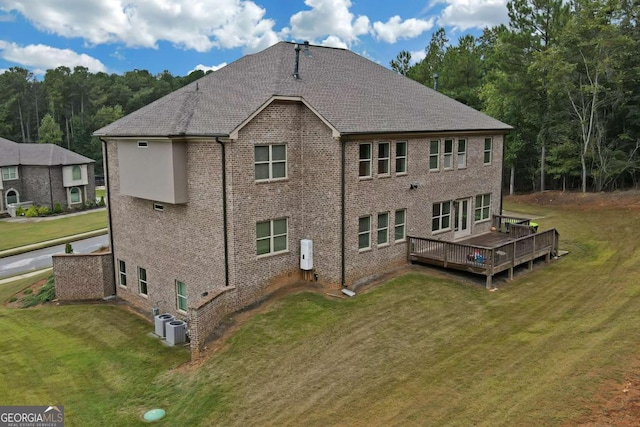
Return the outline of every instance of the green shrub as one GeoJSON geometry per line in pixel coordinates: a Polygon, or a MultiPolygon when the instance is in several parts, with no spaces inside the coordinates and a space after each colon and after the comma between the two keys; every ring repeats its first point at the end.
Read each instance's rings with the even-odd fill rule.
{"type": "Polygon", "coordinates": [[[71,243],[66,243],[65,248],[65,253],[67,254],[71,254],[73,253],[73,249],[71,243]]]}
{"type": "Polygon", "coordinates": [[[100,207],[105,207],[106,205],[104,196],[101,196],[99,202],[96,204],[100,207]]]}
{"type": "Polygon", "coordinates": [[[85,203],[85,208],[90,209],[95,208],[96,204],[95,201],[91,200],[85,203]]]}
{"type": "Polygon", "coordinates": [[[53,300],[55,297],[55,288],[54,277],[51,275],[46,284],[42,286],[36,294],[29,295],[22,299],[23,308],[27,308],[53,300]]]}
{"type": "Polygon", "coordinates": [[[48,207],[46,206],[41,206],[37,208],[38,214],[38,216],[46,216],[50,214],[51,213],[48,207]]]}
{"type": "Polygon", "coordinates": [[[19,216],[24,216],[25,214],[25,209],[21,206],[19,206],[16,210],[16,215],[19,216]]]}
{"type": "Polygon", "coordinates": [[[32,294],[33,290],[34,289],[28,288],[23,291],[24,296],[25,295],[27,295],[32,294]]]}
{"type": "Polygon", "coordinates": [[[39,216],[38,215],[38,208],[35,206],[31,206],[26,210],[25,215],[26,217],[30,217],[30,218],[39,216]]]}
{"type": "Polygon", "coordinates": [[[56,203],[54,206],[53,211],[55,214],[59,214],[63,212],[63,209],[60,203],[56,203]]]}
{"type": "Polygon", "coordinates": [[[11,303],[12,303],[18,300],[17,296],[11,296],[13,297],[9,298],[8,302],[11,303]]]}

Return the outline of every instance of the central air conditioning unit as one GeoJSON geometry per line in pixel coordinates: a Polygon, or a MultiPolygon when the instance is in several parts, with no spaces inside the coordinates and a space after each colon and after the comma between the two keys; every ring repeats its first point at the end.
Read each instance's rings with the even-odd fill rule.
{"type": "Polygon", "coordinates": [[[166,313],[167,314],[162,314],[155,316],[155,335],[164,338],[166,337],[166,324],[171,321],[175,319],[173,315],[166,313]]]}
{"type": "Polygon", "coordinates": [[[186,342],[187,323],[181,320],[172,320],[166,324],[166,339],[167,343],[171,345],[182,344],[186,342]]]}

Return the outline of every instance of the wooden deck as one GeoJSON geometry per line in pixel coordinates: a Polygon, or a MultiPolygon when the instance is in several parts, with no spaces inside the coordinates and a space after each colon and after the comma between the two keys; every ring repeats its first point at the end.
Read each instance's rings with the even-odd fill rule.
{"type": "Polygon", "coordinates": [[[409,236],[408,252],[407,256],[409,261],[434,265],[452,269],[465,271],[486,276],[486,288],[491,288],[493,275],[508,270],[510,279],[514,278],[512,269],[527,262],[532,269],[534,259],[542,257],[548,262],[552,255],[557,254],[559,237],[558,232],[554,229],[538,232],[530,225],[529,220],[502,216],[494,216],[492,220],[496,231],[490,232],[454,242],[409,236]]]}

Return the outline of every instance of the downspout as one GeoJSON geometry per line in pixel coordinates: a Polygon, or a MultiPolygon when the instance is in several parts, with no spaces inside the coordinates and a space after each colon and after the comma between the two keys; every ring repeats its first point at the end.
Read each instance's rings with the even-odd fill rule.
{"type": "Polygon", "coordinates": [[[346,138],[342,140],[341,149],[341,282],[343,287],[346,287],[346,267],[345,250],[346,216],[345,212],[346,200],[345,194],[346,182],[345,172],[346,174],[346,145],[347,141],[346,138]]]}
{"type": "Polygon", "coordinates": [[[503,135],[502,146],[502,167],[501,174],[500,195],[500,213],[498,214],[502,215],[503,213],[503,208],[504,186],[504,162],[506,150],[506,134],[503,135]]]}
{"type": "Polygon", "coordinates": [[[103,160],[105,181],[105,185],[107,200],[107,206],[109,229],[109,239],[110,247],[113,269],[112,268],[114,284],[114,289],[118,290],[116,272],[117,267],[115,260],[115,252],[113,234],[112,219],[111,200],[110,196],[109,173],[109,169],[108,148],[107,143],[103,138],[99,138],[103,145],[104,158],[103,160]]]}
{"type": "Polygon", "coordinates": [[[221,147],[221,160],[222,186],[223,212],[223,226],[224,252],[225,274],[225,287],[229,285],[229,270],[228,247],[228,238],[227,215],[227,200],[226,177],[226,154],[225,145],[217,136],[215,139],[217,143],[219,143],[221,147]]]}

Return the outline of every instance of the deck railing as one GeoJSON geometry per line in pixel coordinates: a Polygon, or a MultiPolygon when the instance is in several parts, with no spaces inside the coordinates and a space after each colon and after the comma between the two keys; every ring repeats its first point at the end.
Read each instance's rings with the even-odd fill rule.
{"type": "Polygon", "coordinates": [[[492,217],[492,226],[496,228],[496,230],[503,232],[508,232],[511,224],[530,226],[530,220],[525,218],[521,218],[509,216],[501,215],[497,215],[493,214],[492,217]]]}
{"type": "Polygon", "coordinates": [[[509,270],[509,277],[513,278],[513,267],[529,262],[531,268],[534,259],[544,256],[549,260],[551,255],[557,253],[559,233],[554,229],[547,230],[534,234],[528,225],[520,228],[528,230],[528,234],[493,248],[425,238],[408,236],[407,256],[409,261],[425,262],[448,268],[468,271],[487,276],[487,287],[490,288],[492,276],[502,271],[509,270]]]}

